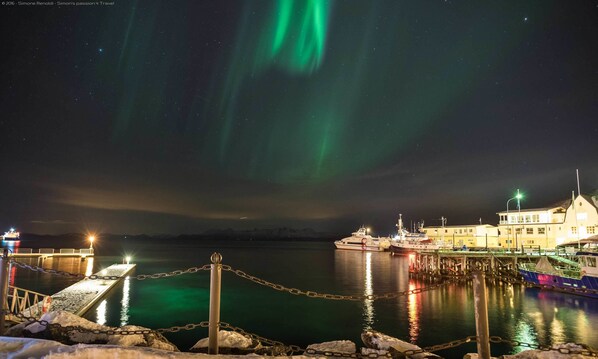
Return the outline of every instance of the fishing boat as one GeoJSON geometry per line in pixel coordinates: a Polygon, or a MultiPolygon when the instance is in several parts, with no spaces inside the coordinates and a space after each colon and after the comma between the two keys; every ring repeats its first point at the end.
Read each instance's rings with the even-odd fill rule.
{"type": "Polygon", "coordinates": [[[398,224],[396,224],[398,231],[397,235],[392,238],[389,249],[392,255],[405,255],[419,251],[435,251],[444,248],[443,243],[436,241],[432,241],[426,234],[421,231],[423,224],[419,225],[418,232],[409,232],[403,227],[402,214],[399,214],[398,224]]]}
{"type": "Polygon", "coordinates": [[[336,249],[354,250],[365,251],[384,251],[388,249],[390,244],[390,239],[386,237],[374,237],[368,234],[366,227],[361,227],[355,232],[350,236],[334,242],[336,249]]]}
{"type": "Polygon", "coordinates": [[[519,272],[527,282],[537,285],[544,286],[549,286],[575,294],[594,298],[598,298],[598,252],[588,251],[577,252],[574,256],[566,258],[558,256],[543,256],[536,262],[520,263],[518,268],[519,272]]]}
{"type": "Polygon", "coordinates": [[[4,241],[19,241],[20,239],[20,233],[15,231],[14,227],[13,229],[12,227],[9,231],[5,232],[1,239],[4,241]]]}

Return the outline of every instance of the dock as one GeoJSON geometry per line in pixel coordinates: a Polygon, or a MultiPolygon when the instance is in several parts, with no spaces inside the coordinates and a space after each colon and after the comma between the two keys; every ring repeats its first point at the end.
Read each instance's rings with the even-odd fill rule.
{"type": "Polygon", "coordinates": [[[94,255],[94,250],[91,248],[84,248],[80,249],[68,248],[57,249],[51,248],[41,248],[37,249],[27,248],[16,248],[10,255],[17,258],[38,258],[61,257],[82,257],[80,258],[93,257],[94,255]]]}
{"type": "MultiPolygon", "coordinates": [[[[90,279],[86,278],[60,291],[55,294],[51,295],[51,311],[62,310],[81,316],[84,314],[130,272],[135,268],[136,264],[114,264],[94,274],[101,277],[108,276],[116,276],[121,278],[115,279],[90,279]]],[[[23,314],[27,315],[39,312],[39,306],[36,305],[24,310],[23,314]]]]}
{"type": "Polygon", "coordinates": [[[530,253],[487,252],[483,251],[455,251],[451,252],[420,252],[411,257],[409,261],[409,271],[411,276],[421,278],[439,278],[443,276],[455,276],[464,275],[473,270],[480,270],[484,272],[497,274],[500,276],[509,277],[517,273],[517,264],[522,261],[526,262],[538,260],[540,254],[530,253]]]}

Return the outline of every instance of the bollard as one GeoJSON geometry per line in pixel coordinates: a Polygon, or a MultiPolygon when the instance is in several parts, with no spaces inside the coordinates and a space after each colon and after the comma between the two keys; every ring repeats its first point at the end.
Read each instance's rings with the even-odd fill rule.
{"type": "Polygon", "coordinates": [[[211,256],[211,261],[210,294],[209,323],[209,331],[208,354],[218,355],[218,336],[220,316],[220,304],[221,282],[222,258],[221,254],[215,252],[211,256]]]}
{"type": "Polygon", "coordinates": [[[478,355],[480,359],[490,359],[489,326],[488,318],[487,295],[484,273],[480,270],[473,271],[474,306],[475,310],[476,331],[478,355]]]}
{"type": "Polygon", "coordinates": [[[1,260],[0,271],[0,307],[1,311],[0,316],[0,335],[4,335],[6,323],[5,322],[6,315],[8,311],[8,289],[9,279],[8,281],[9,266],[8,249],[4,248],[3,253],[1,260]]]}

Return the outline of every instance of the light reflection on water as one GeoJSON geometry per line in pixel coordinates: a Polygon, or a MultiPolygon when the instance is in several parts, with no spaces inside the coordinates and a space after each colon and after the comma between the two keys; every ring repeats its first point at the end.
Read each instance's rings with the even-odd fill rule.
{"type": "MultiPolygon", "coordinates": [[[[364,295],[368,296],[373,294],[373,285],[372,262],[372,252],[368,252],[364,255],[366,260],[364,273],[365,279],[365,284],[364,295]]],[[[372,326],[374,323],[375,314],[374,309],[373,300],[365,298],[363,307],[364,329],[372,329],[372,326]]]]}
{"type": "Polygon", "coordinates": [[[129,321],[129,312],[130,290],[130,277],[128,276],[124,279],[123,286],[123,293],[121,302],[120,321],[121,326],[127,325],[129,321]]]}
{"type": "MultiPolygon", "coordinates": [[[[416,343],[418,338],[420,328],[419,325],[419,311],[421,310],[418,305],[419,294],[408,294],[408,302],[409,324],[409,338],[411,343],[416,343]]],[[[409,290],[412,290],[416,288],[415,283],[409,283],[409,290]]]]}
{"type": "Polygon", "coordinates": [[[96,323],[102,325],[106,324],[107,320],[107,307],[108,303],[107,300],[102,300],[96,309],[96,323]]]}

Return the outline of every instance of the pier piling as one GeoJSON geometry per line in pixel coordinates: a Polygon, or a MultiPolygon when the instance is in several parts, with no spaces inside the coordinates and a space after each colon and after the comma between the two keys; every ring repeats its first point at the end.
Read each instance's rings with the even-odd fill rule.
{"type": "Polygon", "coordinates": [[[5,331],[5,319],[8,312],[8,289],[9,279],[8,281],[9,266],[8,249],[4,248],[3,253],[1,260],[0,273],[0,304],[1,308],[0,323],[0,335],[4,335],[5,331]]]}
{"type": "Polygon", "coordinates": [[[490,359],[489,325],[488,316],[487,296],[485,280],[485,276],[482,270],[478,269],[473,272],[473,279],[474,301],[475,312],[476,330],[478,356],[482,359],[490,359]]]}
{"type": "Polygon", "coordinates": [[[222,258],[221,254],[215,252],[211,256],[211,261],[210,294],[209,325],[208,354],[218,354],[218,336],[220,317],[220,304],[221,284],[222,258]]]}

